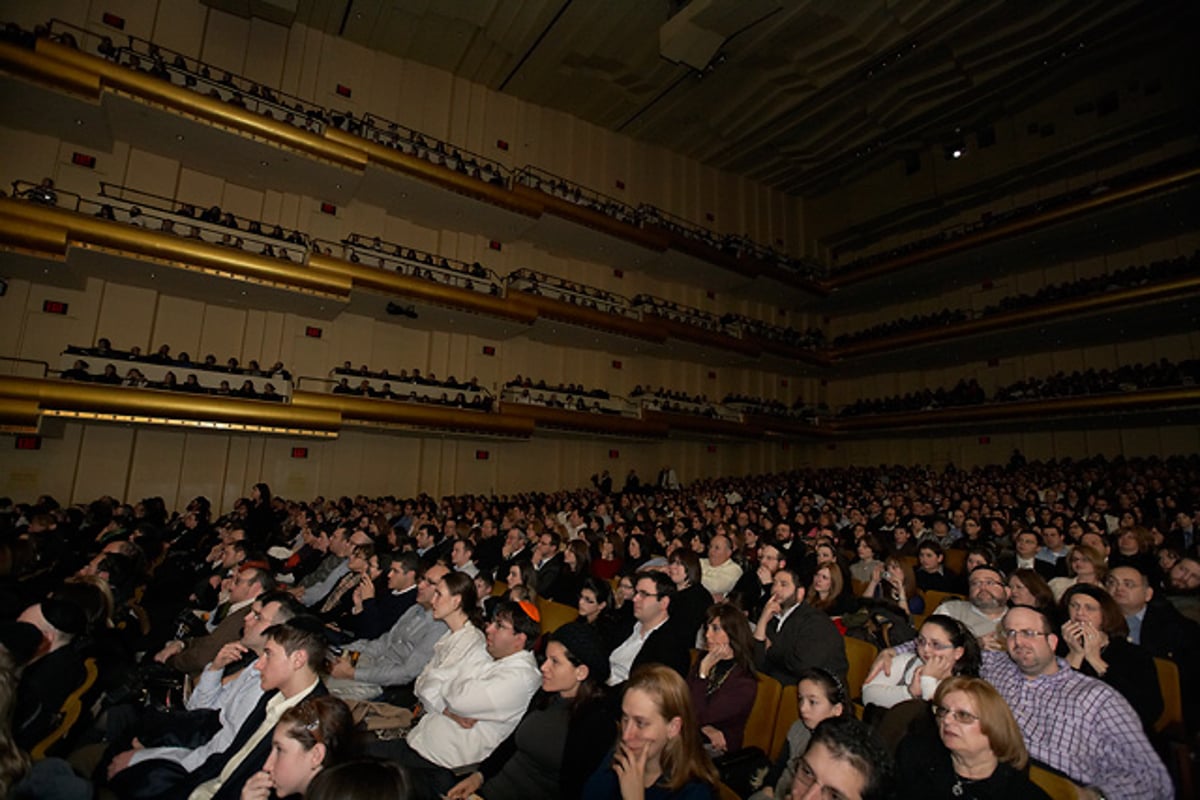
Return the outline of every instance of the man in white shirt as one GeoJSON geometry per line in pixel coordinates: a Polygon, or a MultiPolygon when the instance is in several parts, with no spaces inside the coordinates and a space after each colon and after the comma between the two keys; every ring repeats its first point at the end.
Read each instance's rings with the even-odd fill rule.
{"type": "Polygon", "coordinates": [[[627,680],[633,668],[643,663],[663,663],[686,676],[692,642],[687,642],[669,623],[669,608],[675,585],[666,573],[659,571],[647,571],[636,574],[633,607],[635,622],[632,634],[610,654],[610,674],[608,685],[615,686],[627,680]]]}
{"type": "Polygon", "coordinates": [[[454,540],[450,553],[451,564],[455,571],[463,572],[473,578],[480,572],[473,560],[474,552],[474,546],[469,539],[459,538],[454,540]]]}
{"type": "Polygon", "coordinates": [[[542,680],[531,650],[539,634],[539,620],[536,606],[526,601],[519,603],[504,601],[498,605],[495,614],[486,631],[487,651],[493,661],[453,678],[441,688],[436,707],[425,707],[423,715],[404,741],[384,741],[370,748],[371,754],[397,761],[409,771],[416,799],[427,800],[442,797],[457,781],[455,770],[484,761],[515,729],[542,680]]]}

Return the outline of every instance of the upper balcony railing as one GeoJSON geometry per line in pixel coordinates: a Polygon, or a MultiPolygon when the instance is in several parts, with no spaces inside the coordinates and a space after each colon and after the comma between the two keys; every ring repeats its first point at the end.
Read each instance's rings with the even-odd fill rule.
{"type": "Polygon", "coordinates": [[[595,211],[627,225],[635,227],[642,227],[640,216],[637,208],[617,199],[534,166],[528,165],[514,174],[514,182],[551,196],[595,211]]]}
{"type": "Polygon", "coordinates": [[[334,119],[335,125],[346,132],[375,143],[421,159],[433,164],[498,187],[507,187],[509,183],[508,170],[499,162],[465,149],[448,143],[374,114],[368,113],[359,120],[348,114],[334,119]]]}
{"type": "Polygon", "coordinates": [[[526,268],[521,268],[509,274],[505,281],[510,290],[538,296],[546,296],[573,305],[619,315],[629,319],[639,320],[643,317],[627,298],[609,291],[570,281],[526,268]]]}
{"type": "Polygon", "coordinates": [[[316,243],[322,253],[353,263],[376,267],[406,276],[492,296],[502,296],[504,283],[495,273],[476,262],[470,263],[407,247],[363,234],[353,233],[339,243],[318,239],[316,243]]]}

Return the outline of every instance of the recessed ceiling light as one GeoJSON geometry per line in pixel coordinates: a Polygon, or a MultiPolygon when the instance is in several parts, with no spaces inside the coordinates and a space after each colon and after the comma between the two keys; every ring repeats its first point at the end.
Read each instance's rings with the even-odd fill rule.
{"type": "Polygon", "coordinates": [[[182,134],[177,134],[175,138],[176,138],[177,141],[182,142],[185,140],[185,136],[182,134]]]}
{"type": "Polygon", "coordinates": [[[259,165],[265,167],[269,166],[269,161],[265,160],[261,160],[259,165]]]}
{"type": "Polygon", "coordinates": [[[83,126],[84,124],[83,120],[78,118],[76,119],[75,120],[75,124],[78,126],[83,126]]]}

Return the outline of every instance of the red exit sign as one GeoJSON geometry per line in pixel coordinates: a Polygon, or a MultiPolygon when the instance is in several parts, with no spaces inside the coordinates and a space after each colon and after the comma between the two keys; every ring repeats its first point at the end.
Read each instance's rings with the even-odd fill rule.
{"type": "Polygon", "coordinates": [[[50,300],[45,300],[42,307],[44,313],[62,315],[66,315],[68,310],[68,305],[66,302],[50,300]]]}

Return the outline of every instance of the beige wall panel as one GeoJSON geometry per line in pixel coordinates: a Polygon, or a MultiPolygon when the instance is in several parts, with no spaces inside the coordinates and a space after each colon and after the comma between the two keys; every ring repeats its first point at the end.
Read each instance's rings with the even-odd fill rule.
{"type": "Polygon", "coordinates": [[[1067,373],[1084,370],[1087,366],[1084,362],[1082,350],[1065,350],[1063,351],[1056,351],[1051,354],[1053,369],[1056,372],[1062,371],[1067,373]]]}
{"type": "Polygon", "coordinates": [[[152,290],[105,282],[97,326],[97,337],[108,337],[115,348],[124,349],[137,345],[146,351],[149,346],[156,313],[157,294],[152,290]]]}
{"type": "Polygon", "coordinates": [[[128,480],[135,431],[131,428],[116,426],[91,425],[84,428],[75,470],[73,498],[78,501],[90,500],[110,493],[113,497],[129,499],[128,480]]]}
{"type": "MultiPolygon", "coordinates": [[[[247,436],[230,436],[227,453],[227,464],[221,494],[220,513],[225,513],[232,509],[236,500],[246,495],[250,486],[259,480],[259,472],[257,464],[252,469],[249,463],[251,438],[247,436]]],[[[214,501],[214,509],[218,508],[214,501]]]]}
{"type": "Polygon", "coordinates": [[[221,205],[225,182],[220,178],[183,167],[179,171],[177,198],[181,201],[194,204],[198,209],[205,209],[213,205],[221,205]]]}
{"type": "Polygon", "coordinates": [[[247,47],[243,72],[246,77],[269,87],[279,87],[282,82],[284,55],[288,40],[288,28],[267,21],[254,16],[250,21],[247,47]]]}
{"type": "MultiPolygon", "coordinates": [[[[178,162],[152,153],[134,148],[130,148],[129,157],[124,176],[118,181],[128,187],[169,199],[174,198],[177,190],[179,171],[178,162]]],[[[146,204],[169,208],[169,202],[154,200],[146,204]]]]}
{"type": "Polygon", "coordinates": [[[11,193],[11,181],[19,180],[34,183],[40,182],[44,177],[50,177],[58,186],[61,182],[58,173],[68,171],[67,165],[59,166],[60,143],[58,139],[4,126],[0,131],[0,141],[4,141],[4,147],[0,147],[0,170],[5,177],[2,187],[6,193],[11,193]]]}
{"type": "Polygon", "coordinates": [[[43,435],[40,450],[17,450],[7,437],[0,448],[0,496],[10,497],[16,502],[32,502],[39,494],[50,494],[64,504],[77,501],[73,491],[83,426],[71,424],[61,424],[62,436],[43,435]]]}
{"type": "Polygon", "coordinates": [[[1121,432],[1116,429],[1096,429],[1085,431],[1086,451],[1087,455],[1092,456],[1101,455],[1111,458],[1121,453],[1121,432]]]}
{"type": "MultiPolygon", "coordinates": [[[[182,509],[196,496],[207,496],[215,508],[222,507],[224,483],[231,437],[227,435],[202,432],[184,432],[177,494],[174,507],[182,509]]],[[[172,502],[167,498],[168,508],[172,502]]]]}
{"type": "Polygon", "coordinates": [[[161,5],[160,12],[154,17],[154,30],[152,38],[156,43],[194,58],[200,53],[202,41],[205,35],[208,10],[204,4],[196,2],[178,2],[171,0],[161,5]]]}
{"type": "Polygon", "coordinates": [[[244,335],[242,349],[238,359],[245,365],[251,360],[257,360],[261,366],[269,366],[270,362],[263,364],[264,359],[263,350],[263,337],[265,318],[265,312],[250,309],[246,314],[244,335]]]}
{"type": "MultiPolygon", "coordinates": [[[[248,49],[249,39],[250,20],[211,8],[208,15],[204,39],[200,59],[220,69],[243,75],[245,71],[246,55],[248,49]]],[[[218,74],[213,74],[213,78],[220,78],[218,74]]]]}
{"type": "MultiPolygon", "coordinates": [[[[235,216],[244,217],[248,219],[262,219],[263,195],[262,191],[231,183],[225,183],[220,205],[223,211],[232,212],[235,216]]],[[[246,227],[240,223],[239,227],[246,227]]]]}
{"type": "Polygon", "coordinates": [[[5,9],[5,20],[14,22],[31,31],[35,26],[42,25],[53,17],[76,26],[84,26],[89,18],[88,13],[89,3],[85,0],[41,0],[37,2],[21,2],[7,3],[5,9]]]}
{"type": "Polygon", "coordinates": [[[332,326],[328,323],[313,322],[323,328],[323,338],[313,338],[305,336],[305,326],[310,323],[303,318],[288,314],[284,330],[285,347],[280,357],[294,376],[326,377],[329,370],[342,362],[336,359],[329,341],[325,337],[330,336],[332,326]]]}
{"type": "MultiPolygon", "coordinates": [[[[24,280],[10,279],[8,283],[8,289],[6,295],[0,299],[0,356],[7,358],[18,358],[21,350],[23,334],[26,328],[34,285],[24,280]]],[[[24,374],[16,365],[0,362],[0,374],[24,374]]],[[[91,337],[89,331],[86,343],[91,344],[91,337]]]]}
{"type": "MultiPolygon", "coordinates": [[[[94,200],[98,195],[101,181],[122,183],[129,147],[122,143],[116,143],[110,155],[86,144],[61,141],[57,157],[59,165],[53,176],[58,190],[60,207],[71,209],[75,207],[76,200],[65,193],[74,193],[84,200],[94,200]],[[95,165],[92,169],[74,165],[71,160],[76,152],[97,157],[95,165]]],[[[14,176],[36,181],[45,176],[28,176],[27,170],[23,169],[14,176]]],[[[94,213],[97,207],[82,205],[84,213],[94,213]]]]}
{"type": "Polygon", "coordinates": [[[184,450],[186,435],[184,431],[147,427],[137,429],[134,434],[132,456],[128,471],[129,477],[127,492],[128,498],[139,498],[161,496],[169,507],[180,507],[179,492],[181,477],[185,467],[184,450]]]}
{"type": "Polygon", "coordinates": [[[427,492],[434,496],[440,496],[445,493],[441,484],[440,477],[443,470],[443,464],[444,454],[441,440],[431,437],[423,438],[418,463],[417,487],[419,492],[427,492]]]}
{"type": "Polygon", "coordinates": [[[149,349],[153,351],[163,344],[170,344],[172,354],[177,355],[181,352],[187,352],[194,361],[202,361],[205,354],[200,349],[200,329],[196,324],[205,314],[205,304],[197,300],[160,294],[157,299],[157,307],[149,344],[149,349]]]}
{"type": "Polygon", "coordinates": [[[1140,457],[1161,455],[1164,451],[1164,445],[1163,432],[1167,433],[1166,442],[1170,442],[1171,433],[1169,429],[1146,428],[1123,429],[1121,433],[1122,453],[1128,457],[1140,457]]]}
{"type": "Polygon", "coordinates": [[[206,355],[210,353],[216,355],[218,362],[223,364],[231,357],[237,357],[240,361],[243,348],[247,310],[206,304],[201,325],[200,350],[206,355]]]}
{"type": "Polygon", "coordinates": [[[23,311],[19,310],[14,296],[12,305],[14,317],[23,322],[19,338],[13,342],[17,346],[12,352],[17,357],[48,362],[52,368],[57,368],[59,355],[68,344],[91,345],[97,310],[97,299],[85,292],[72,291],[53,286],[33,285],[27,295],[23,311]],[[43,312],[43,303],[48,300],[60,301],[68,303],[68,314],[63,316],[43,312]]]}
{"type": "Polygon", "coordinates": [[[496,489],[496,475],[500,467],[498,448],[491,444],[469,441],[457,440],[452,442],[455,454],[453,459],[455,470],[452,482],[455,493],[468,493],[491,494],[496,489]],[[489,451],[489,460],[477,460],[476,452],[484,448],[489,451]]]}
{"type": "Polygon", "coordinates": [[[1114,366],[1134,365],[1140,363],[1145,364],[1156,359],[1155,344],[1152,340],[1142,340],[1134,342],[1120,342],[1116,344],[1117,356],[1117,362],[1114,366]]]}

